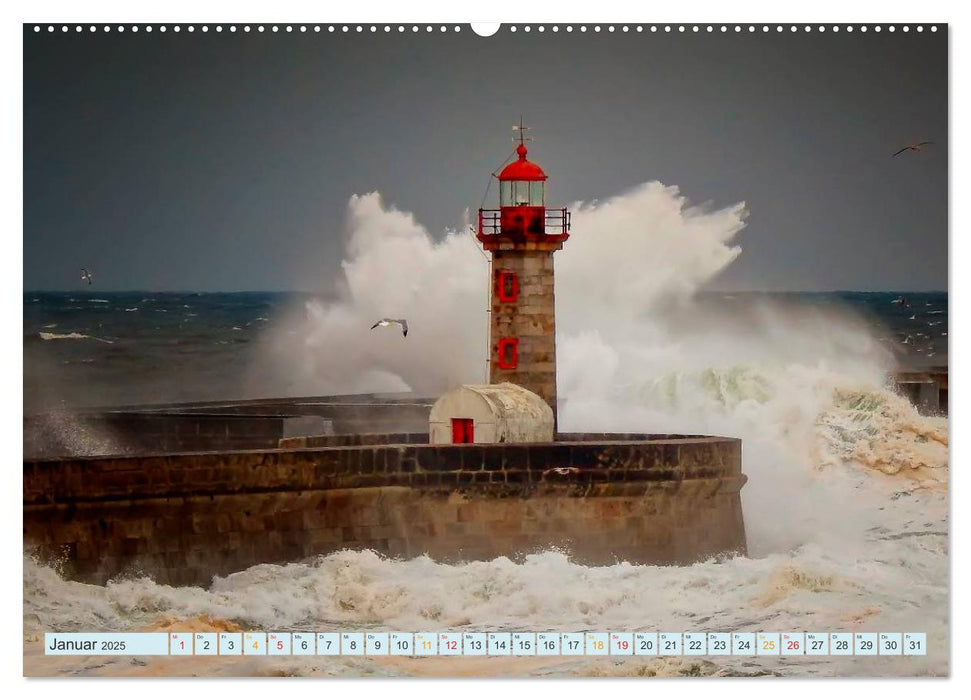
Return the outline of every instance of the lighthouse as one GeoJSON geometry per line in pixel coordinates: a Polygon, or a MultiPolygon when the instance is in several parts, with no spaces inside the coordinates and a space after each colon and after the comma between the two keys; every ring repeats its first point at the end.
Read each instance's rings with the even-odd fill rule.
{"type": "Polygon", "coordinates": [[[554,280],[554,252],[560,250],[569,236],[570,214],[566,208],[551,209],[546,206],[546,184],[548,177],[540,166],[528,160],[524,126],[513,127],[519,134],[516,156],[499,174],[499,209],[479,209],[477,238],[491,255],[491,278],[489,384],[509,382],[534,392],[549,405],[555,418],[557,409],[554,280]]]}

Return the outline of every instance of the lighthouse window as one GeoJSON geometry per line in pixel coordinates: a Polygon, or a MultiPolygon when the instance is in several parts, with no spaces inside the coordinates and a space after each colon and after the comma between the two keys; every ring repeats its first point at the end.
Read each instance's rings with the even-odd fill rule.
{"type": "Polygon", "coordinates": [[[518,294],[518,281],[514,272],[500,271],[497,275],[497,295],[500,302],[512,303],[516,301],[518,294]]]}
{"type": "Polygon", "coordinates": [[[544,206],[545,183],[541,181],[501,181],[500,186],[500,206],[544,206]]]}
{"type": "Polygon", "coordinates": [[[510,206],[512,203],[512,181],[501,181],[500,186],[500,206],[510,206]]]}
{"type": "Polygon", "coordinates": [[[543,206],[544,202],[544,187],[545,183],[541,181],[535,181],[530,183],[530,204],[533,206],[543,206]]]}
{"type": "Polygon", "coordinates": [[[518,339],[514,338],[501,338],[498,343],[498,366],[502,369],[515,369],[518,364],[518,339]]]}
{"type": "Polygon", "coordinates": [[[518,206],[530,204],[529,189],[530,183],[527,181],[513,181],[513,185],[514,205],[518,206]]]}

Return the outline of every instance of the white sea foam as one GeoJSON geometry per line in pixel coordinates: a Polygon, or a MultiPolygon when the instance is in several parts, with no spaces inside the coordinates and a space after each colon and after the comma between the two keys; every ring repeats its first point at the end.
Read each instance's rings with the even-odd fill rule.
{"type": "Polygon", "coordinates": [[[95,340],[103,343],[112,344],[114,341],[109,340],[75,332],[65,333],[39,332],[39,337],[43,340],[47,341],[54,340],[82,340],[86,339],[95,340]]]}

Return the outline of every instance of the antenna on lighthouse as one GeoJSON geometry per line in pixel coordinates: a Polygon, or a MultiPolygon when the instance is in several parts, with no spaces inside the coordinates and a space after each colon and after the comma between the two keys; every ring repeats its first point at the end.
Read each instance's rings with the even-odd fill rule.
{"type": "Polygon", "coordinates": [[[525,126],[521,115],[520,119],[520,123],[511,127],[514,132],[518,132],[518,136],[513,135],[513,141],[518,141],[523,146],[525,141],[532,140],[532,138],[525,135],[525,132],[531,129],[531,127],[525,126]]]}

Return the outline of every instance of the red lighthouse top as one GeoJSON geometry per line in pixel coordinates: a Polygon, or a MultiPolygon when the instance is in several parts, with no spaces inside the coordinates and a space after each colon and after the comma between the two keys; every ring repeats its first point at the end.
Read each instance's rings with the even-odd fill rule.
{"type": "Polygon", "coordinates": [[[527,150],[524,133],[528,128],[519,123],[513,130],[519,132],[519,143],[515,151],[518,158],[503,169],[497,178],[500,182],[499,209],[480,209],[477,236],[487,250],[493,250],[495,246],[518,246],[522,245],[545,246],[552,250],[559,249],[567,238],[570,225],[570,214],[565,208],[548,209],[545,202],[547,176],[541,167],[527,159],[527,150]]]}
{"type": "Polygon", "coordinates": [[[540,166],[527,160],[526,156],[528,152],[526,146],[522,143],[515,149],[518,156],[518,160],[514,161],[505,167],[498,176],[499,181],[509,181],[513,180],[528,181],[543,181],[547,180],[547,176],[540,166]]]}

